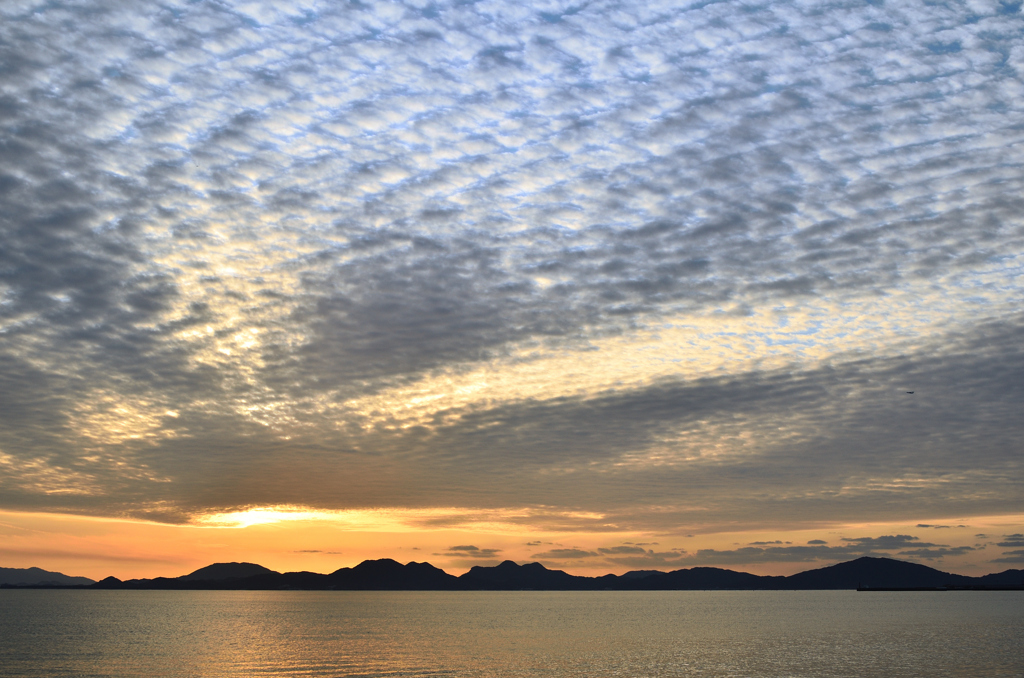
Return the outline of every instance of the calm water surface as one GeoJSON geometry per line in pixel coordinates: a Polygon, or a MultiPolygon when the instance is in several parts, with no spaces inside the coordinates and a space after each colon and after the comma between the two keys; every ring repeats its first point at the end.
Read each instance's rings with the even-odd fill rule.
{"type": "Polygon", "coordinates": [[[803,676],[1024,676],[1024,592],[509,592],[215,592],[0,590],[0,676],[389,676],[518,677],[803,676]]]}

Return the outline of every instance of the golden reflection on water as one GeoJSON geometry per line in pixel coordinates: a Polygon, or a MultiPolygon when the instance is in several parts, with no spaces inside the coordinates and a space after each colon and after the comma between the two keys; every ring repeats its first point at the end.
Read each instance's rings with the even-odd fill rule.
{"type": "Polygon", "coordinates": [[[365,676],[573,677],[614,676],[1019,676],[1024,665],[1019,650],[1024,640],[1024,594],[1013,592],[866,593],[850,592],[217,592],[0,590],[0,676],[365,676]]]}

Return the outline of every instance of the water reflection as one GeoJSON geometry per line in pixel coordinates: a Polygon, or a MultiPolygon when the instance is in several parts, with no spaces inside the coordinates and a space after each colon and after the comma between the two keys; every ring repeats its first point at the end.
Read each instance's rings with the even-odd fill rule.
{"type": "Polygon", "coordinates": [[[0,591],[0,676],[457,676],[461,677],[730,676],[1024,676],[1024,592],[860,593],[848,592],[348,592],[0,591]]]}

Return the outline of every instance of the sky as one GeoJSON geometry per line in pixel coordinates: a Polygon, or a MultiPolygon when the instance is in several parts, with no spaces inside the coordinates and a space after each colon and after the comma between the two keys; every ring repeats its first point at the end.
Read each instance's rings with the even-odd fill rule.
{"type": "Polygon", "coordinates": [[[376,557],[430,562],[453,573],[510,559],[586,574],[707,565],[785,575],[866,555],[892,557],[972,575],[1024,566],[1024,15],[1020,1],[512,2],[6,0],[0,7],[0,564],[97,577],[177,576],[215,561],[251,561],[279,570],[330,571],[376,557]]]}

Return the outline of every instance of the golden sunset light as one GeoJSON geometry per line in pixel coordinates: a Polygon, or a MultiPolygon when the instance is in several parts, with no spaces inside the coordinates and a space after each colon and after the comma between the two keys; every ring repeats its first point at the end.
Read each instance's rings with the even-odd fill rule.
{"type": "Polygon", "coordinates": [[[456,574],[510,560],[588,576],[712,566],[782,576],[864,557],[896,559],[974,577],[1024,564],[1021,441],[1024,430],[1024,223],[1023,32],[1019,3],[672,3],[226,3],[105,4],[19,1],[1,8],[0,117],[0,553],[4,566],[124,579],[180,576],[214,562],[252,562],[277,571],[331,572],[369,559],[426,562],[456,574]]]}
{"type": "Polygon", "coordinates": [[[1024,0],[274,0],[5,0],[0,3],[0,678],[438,678],[933,678],[1024,676],[1024,49],[1024,0]]]}

